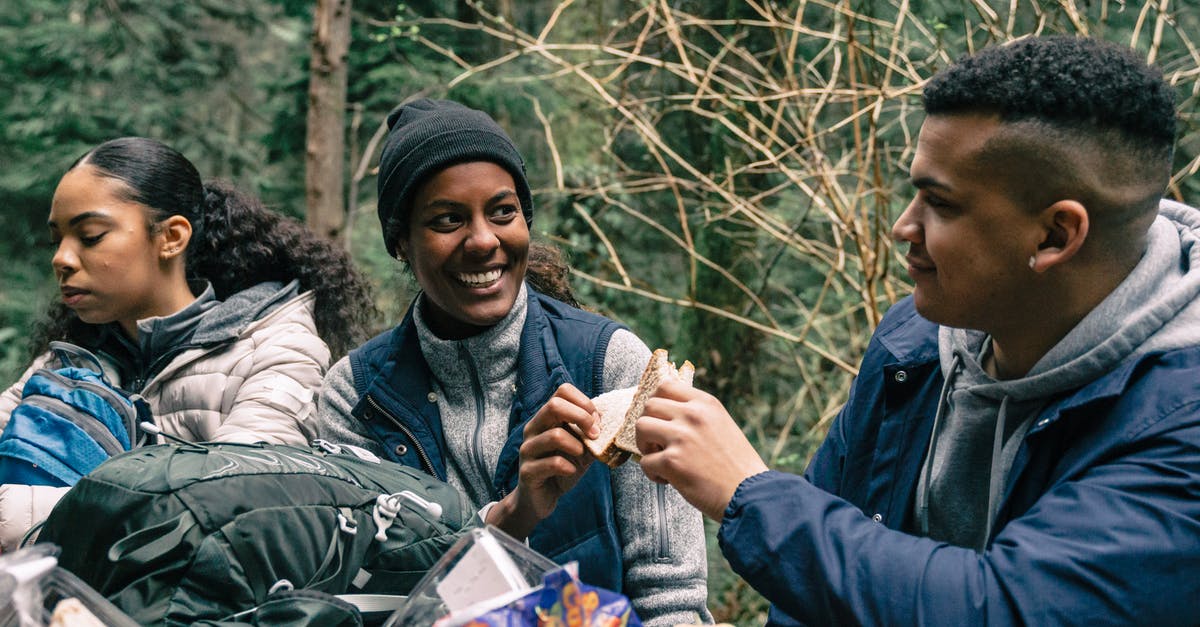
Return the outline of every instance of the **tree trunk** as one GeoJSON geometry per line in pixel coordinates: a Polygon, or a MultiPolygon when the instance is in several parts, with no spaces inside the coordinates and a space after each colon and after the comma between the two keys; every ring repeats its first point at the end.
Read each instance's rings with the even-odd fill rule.
{"type": "Polygon", "coordinates": [[[350,38],[351,0],[317,0],[312,37],[306,137],[306,223],[317,233],[333,239],[338,239],[345,222],[344,190],[345,114],[347,87],[347,61],[350,38]]]}

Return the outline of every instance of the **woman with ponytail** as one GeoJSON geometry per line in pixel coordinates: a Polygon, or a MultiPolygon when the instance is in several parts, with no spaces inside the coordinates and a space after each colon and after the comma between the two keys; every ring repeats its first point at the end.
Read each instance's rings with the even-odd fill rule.
{"type": "MultiPolygon", "coordinates": [[[[48,343],[59,339],[84,347],[99,357],[111,382],[148,400],[158,427],[166,434],[190,441],[305,443],[315,436],[314,410],[317,393],[329,364],[366,336],[374,311],[367,284],[343,250],[223,183],[203,183],[195,167],[183,155],[153,139],[131,137],[109,141],[84,154],[58,182],[47,223],[55,248],[51,263],[62,294],[33,336],[34,362],[21,379],[0,396],[0,428],[6,424],[29,374],[49,360],[48,343]]],[[[0,546],[9,551],[25,530],[44,517],[64,489],[28,486],[0,485],[0,546]]]]}

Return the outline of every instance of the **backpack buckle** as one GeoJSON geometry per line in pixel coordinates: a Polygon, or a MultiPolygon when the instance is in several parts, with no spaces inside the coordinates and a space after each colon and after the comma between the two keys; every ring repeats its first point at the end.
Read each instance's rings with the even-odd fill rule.
{"type": "Polygon", "coordinates": [[[339,509],[339,512],[337,516],[339,529],[343,532],[352,536],[357,534],[357,522],[353,519],[352,514],[349,509],[344,507],[339,509]]]}
{"type": "Polygon", "coordinates": [[[338,454],[342,452],[342,450],[340,446],[322,438],[317,438],[312,440],[310,444],[312,446],[330,454],[338,454]]]}

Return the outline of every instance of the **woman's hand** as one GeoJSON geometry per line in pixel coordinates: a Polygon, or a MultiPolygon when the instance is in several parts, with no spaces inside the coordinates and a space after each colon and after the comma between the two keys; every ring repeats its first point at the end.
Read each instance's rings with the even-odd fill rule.
{"type": "Polygon", "coordinates": [[[517,488],[488,511],[486,522],[497,526],[517,539],[525,539],[536,525],[552,513],[559,498],[577,483],[594,459],[568,425],[573,425],[589,437],[597,436],[595,409],[590,399],[582,392],[570,384],[563,384],[526,425],[524,429],[524,439],[520,449],[519,476],[517,488]]]}

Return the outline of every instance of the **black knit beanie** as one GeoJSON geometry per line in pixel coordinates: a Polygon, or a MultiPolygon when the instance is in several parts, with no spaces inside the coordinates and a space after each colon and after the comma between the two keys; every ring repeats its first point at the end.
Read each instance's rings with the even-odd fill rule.
{"type": "Polygon", "coordinates": [[[517,194],[527,223],[531,223],[533,206],[522,157],[504,130],[487,114],[452,101],[421,99],[397,107],[387,117],[389,132],[383,148],[378,174],[378,213],[388,254],[397,255],[397,239],[406,231],[412,197],[426,180],[441,170],[456,164],[477,161],[493,162],[505,168],[514,179],[517,194]]]}

